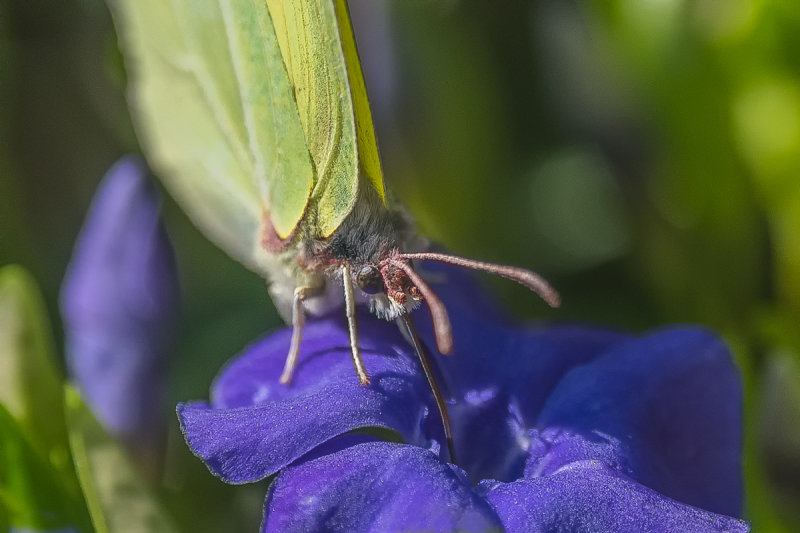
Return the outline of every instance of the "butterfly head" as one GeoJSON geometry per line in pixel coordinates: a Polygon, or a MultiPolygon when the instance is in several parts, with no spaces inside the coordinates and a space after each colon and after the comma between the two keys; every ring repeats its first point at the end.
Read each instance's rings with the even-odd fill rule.
{"type": "Polygon", "coordinates": [[[484,262],[446,254],[428,252],[414,253],[402,253],[396,248],[382,254],[377,261],[363,263],[352,270],[352,283],[369,297],[371,310],[379,317],[391,320],[411,311],[424,301],[429,309],[433,322],[437,347],[440,353],[447,354],[452,350],[452,335],[450,322],[445,306],[434,290],[411,265],[411,261],[432,261],[475,270],[479,270],[501,276],[521,284],[538,294],[552,307],[558,307],[560,303],[559,295],[548,283],[537,274],[527,269],[484,262]]]}
{"type": "Polygon", "coordinates": [[[415,309],[423,300],[423,295],[414,281],[405,270],[412,269],[407,260],[399,259],[399,252],[394,250],[387,253],[382,253],[378,260],[359,264],[353,264],[351,270],[351,282],[364,294],[364,299],[368,301],[371,311],[379,317],[388,320],[392,320],[415,309]]]}

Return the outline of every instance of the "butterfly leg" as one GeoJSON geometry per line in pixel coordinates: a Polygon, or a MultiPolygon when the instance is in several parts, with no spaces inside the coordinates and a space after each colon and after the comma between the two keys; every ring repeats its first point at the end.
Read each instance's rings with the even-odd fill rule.
{"type": "Polygon", "coordinates": [[[290,347],[282,374],[279,381],[284,384],[290,383],[293,372],[297,364],[302,336],[302,331],[305,320],[305,312],[303,306],[303,301],[307,298],[319,292],[318,289],[311,287],[297,287],[294,292],[292,311],[292,323],[293,329],[290,347]]]}
{"type": "Polygon", "coordinates": [[[345,299],[345,308],[348,326],[351,353],[356,373],[360,384],[365,386],[370,384],[370,378],[363,361],[359,344],[356,311],[356,306],[355,297],[350,272],[350,265],[346,262],[342,264],[342,276],[345,299]]]}

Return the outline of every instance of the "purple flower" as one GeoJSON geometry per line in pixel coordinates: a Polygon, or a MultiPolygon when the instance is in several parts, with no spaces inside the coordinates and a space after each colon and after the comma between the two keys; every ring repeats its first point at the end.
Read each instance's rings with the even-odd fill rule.
{"type": "MultiPolygon", "coordinates": [[[[187,443],[215,475],[230,483],[245,483],[273,476],[265,505],[263,531],[498,531],[675,532],[748,531],[748,524],[735,518],[741,511],[741,392],[739,376],[724,345],[712,333],[696,328],[668,328],[637,337],[579,326],[519,327],[507,322],[461,271],[437,266],[437,275],[449,281],[436,287],[451,312],[456,352],[436,359],[450,397],[459,465],[442,462],[438,454],[444,438],[429,389],[410,348],[394,326],[362,314],[359,325],[365,361],[374,379],[369,387],[359,386],[353,374],[344,319],[336,315],[307,324],[296,379],[291,387],[278,383],[291,332],[285,329],[252,344],[220,374],[212,390],[212,402],[179,405],[178,412],[187,443]]],[[[423,338],[432,339],[429,325],[419,317],[423,338]]]]}
{"type": "Polygon", "coordinates": [[[68,371],[81,389],[84,397],[107,427],[133,447],[153,452],[160,438],[164,420],[165,368],[165,346],[177,309],[177,277],[172,251],[160,221],[160,205],[140,159],[130,156],[121,159],[110,169],[98,188],[77,244],[62,288],[61,305],[65,330],[68,371]]]}

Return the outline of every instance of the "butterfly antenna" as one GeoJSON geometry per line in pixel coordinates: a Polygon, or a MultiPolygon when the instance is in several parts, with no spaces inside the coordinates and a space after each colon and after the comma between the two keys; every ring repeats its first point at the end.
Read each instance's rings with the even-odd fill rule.
{"type": "Polygon", "coordinates": [[[420,291],[429,309],[433,323],[437,348],[439,352],[446,355],[451,353],[453,346],[452,329],[448,314],[442,301],[429,285],[424,280],[410,265],[402,261],[393,261],[392,264],[400,268],[420,291]]]}
{"type": "Polygon", "coordinates": [[[421,261],[434,261],[460,267],[483,271],[509,279],[523,285],[537,294],[549,305],[554,308],[560,306],[560,297],[557,291],[551,286],[539,275],[529,270],[523,268],[480,261],[447,254],[428,252],[410,253],[398,254],[399,258],[421,261]]]}

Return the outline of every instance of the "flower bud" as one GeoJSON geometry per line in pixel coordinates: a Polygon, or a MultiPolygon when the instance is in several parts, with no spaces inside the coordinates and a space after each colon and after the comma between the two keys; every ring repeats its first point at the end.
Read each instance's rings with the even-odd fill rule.
{"type": "Polygon", "coordinates": [[[73,253],[61,294],[61,307],[65,331],[67,364],[69,372],[98,417],[110,431],[138,452],[147,454],[157,452],[164,428],[167,341],[175,321],[178,297],[176,269],[172,249],[160,221],[160,204],[140,159],[129,156],[118,161],[109,171],[98,188],[73,253]]]}

